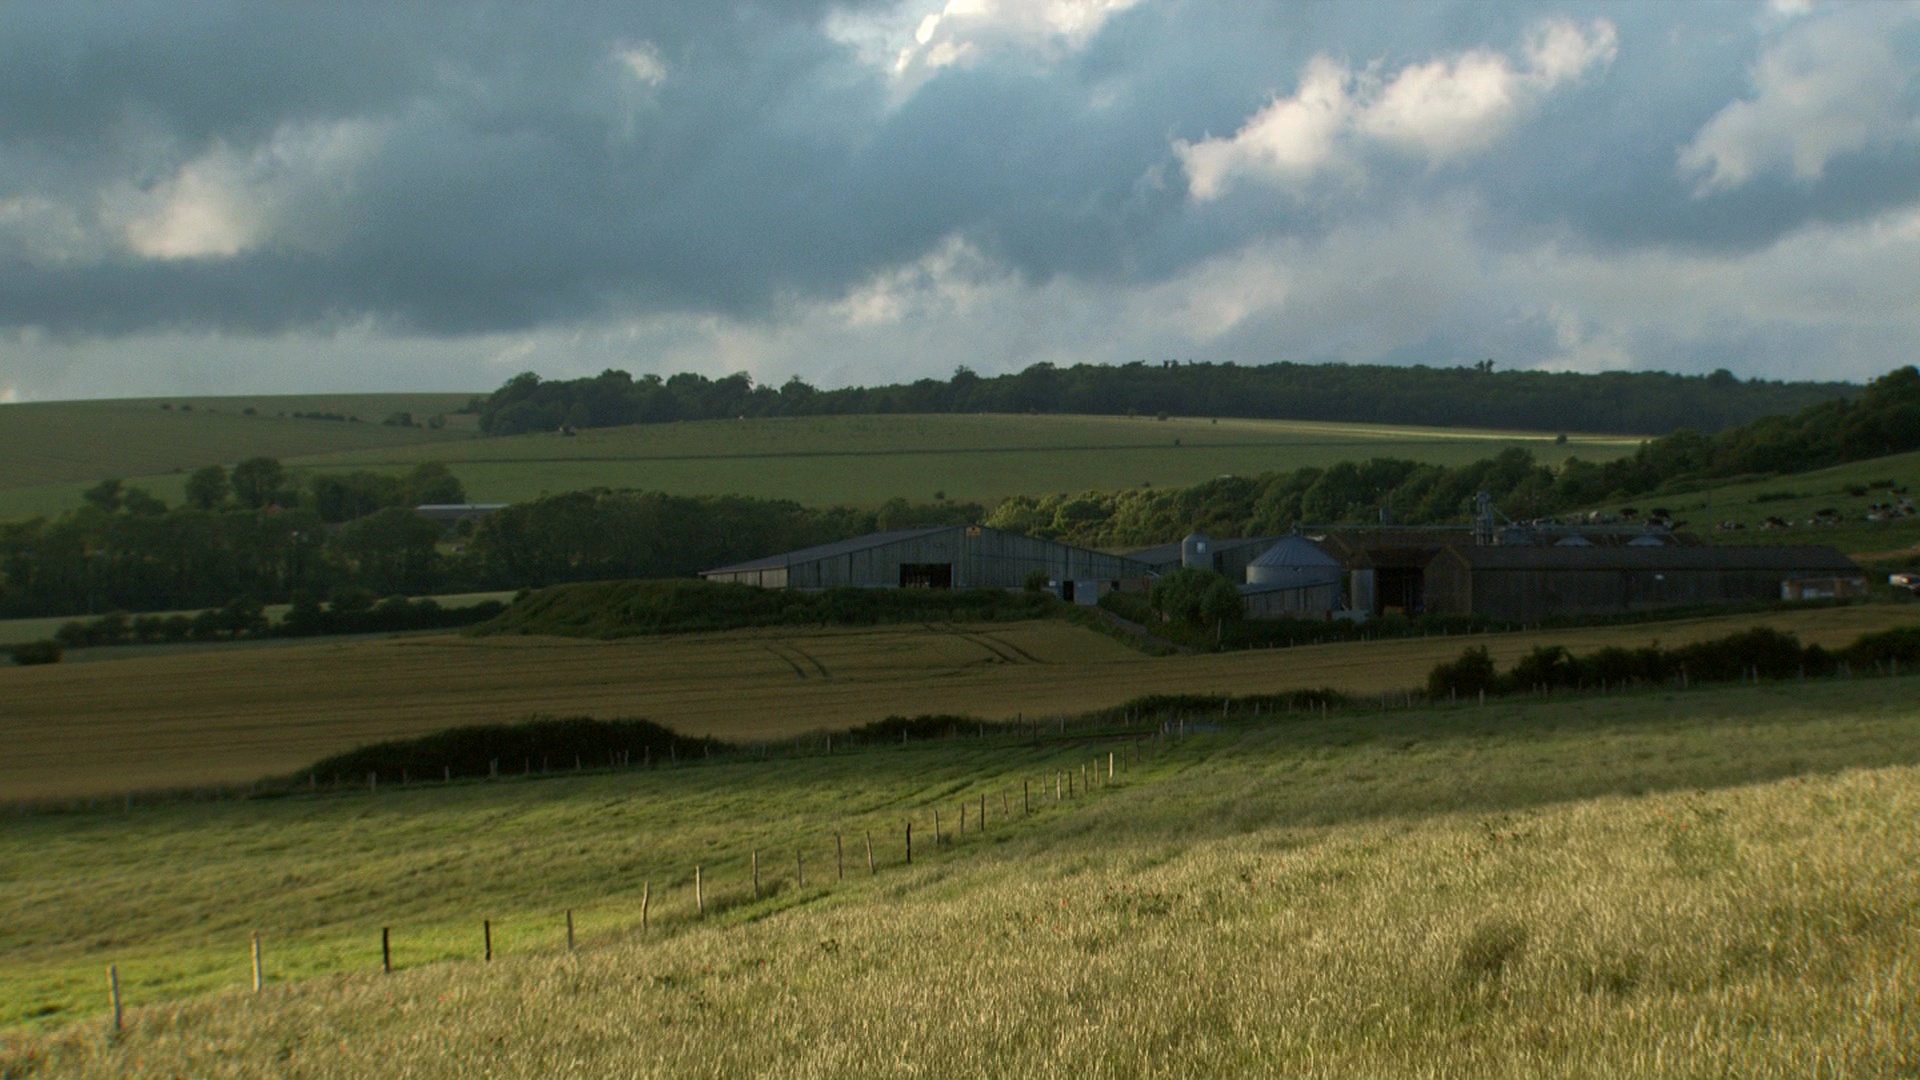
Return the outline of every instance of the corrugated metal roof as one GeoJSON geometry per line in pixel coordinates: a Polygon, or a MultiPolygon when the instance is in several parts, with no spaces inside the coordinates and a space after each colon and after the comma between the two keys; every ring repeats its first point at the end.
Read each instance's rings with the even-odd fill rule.
{"type": "Polygon", "coordinates": [[[949,525],[879,532],[704,571],[702,575],[777,569],[866,550],[905,540],[914,539],[966,527],[949,525]]]}
{"type": "MultiPolygon", "coordinates": [[[[1182,557],[1182,542],[1174,542],[1121,553],[1123,557],[1151,565],[1179,562],[1182,557]]],[[[1276,538],[1271,536],[1241,538],[1209,539],[1212,551],[1216,553],[1234,550],[1250,545],[1273,543],[1276,538]]]]}
{"type": "Polygon", "coordinates": [[[1250,567],[1324,567],[1341,568],[1343,564],[1311,541],[1301,536],[1289,536],[1282,539],[1268,550],[1250,563],[1250,567]]]}
{"type": "Polygon", "coordinates": [[[1861,572],[1855,563],[1831,546],[1769,546],[1559,547],[1475,546],[1459,545],[1446,549],[1473,569],[1530,569],[1553,570],[1602,569],[1641,570],[1708,570],[1817,571],[1856,575],[1861,572]]]}

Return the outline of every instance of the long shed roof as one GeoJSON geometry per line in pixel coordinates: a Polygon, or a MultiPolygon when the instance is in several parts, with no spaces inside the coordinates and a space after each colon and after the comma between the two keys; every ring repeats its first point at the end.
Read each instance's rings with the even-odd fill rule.
{"type": "Polygon", "coordinates": [[[712,574],[774,569],[853,553],[905,540],[913,539],[961,528],[965,526],[945,525],[879,532],[765,557],[702,572],[712,574]]]}

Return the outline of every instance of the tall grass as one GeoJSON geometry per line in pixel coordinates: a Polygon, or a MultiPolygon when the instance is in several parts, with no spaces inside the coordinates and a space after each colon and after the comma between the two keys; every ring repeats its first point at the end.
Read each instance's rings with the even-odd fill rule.
{"type": "Polygon", "coordinates": [[[831,881],[831,834],[874,828],[877,840],[927,812],[1099,754],[1092,744],[956,741],[838,756],[568,780],[29,820],[0,837],[0,928],[10,1019],[73,990],[64,1010],[7,1036],[0,1067],[23,1075],[438,1076],[719,1075],[1894,1075],[1919,1063],[1914,945],[1920,938],[1920,745],[1908,678],[1486,706],[1254,727],[1157,745],[1112,789],[900,863],[898,843],[876,878],[831,881]],[[112,958],[131,976],[135,1007],[124,1039],[100,1037],[101,969],[112,958]],[[274,983],[259,998],[244,993],[246,930],[265,928],[274,983]],[[746,858],[757,847],[780,872],[759,901],[746,895],[746,858]],[[719,910],[695,919],[686,879],[700,861],[719,910]],[[476,961],[479,917],[494,918],[504,955],[489,967],[476,961]],[[380,925],[396,925],[402,971],[377,975],[380,925]],[[562,956],[561,911],[578,912],[583,949],[562,956]],[[653,926],[638,932],[639,882],[651,881],[653,926]],[[808,888],[791,880],[795,846],[808,851],[808,888]]]}

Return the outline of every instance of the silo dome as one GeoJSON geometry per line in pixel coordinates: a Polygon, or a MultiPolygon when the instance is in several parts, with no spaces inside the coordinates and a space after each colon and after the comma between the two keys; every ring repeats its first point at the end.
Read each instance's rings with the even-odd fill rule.
{"type": "Polygon", "coordinates": [[[1342,583],[1346,567],[1341,562],[1302,536],[1287,536],[1247,566],[1247,583],[1301,588],[1342,583]]]}
{"type": "Polygon", "coordinates": [[[1212,569],[1214,565],[1213,544],[1210,537],[1196,530],[1181,541],[1181,564],[1183,568],[1212,569]]]}

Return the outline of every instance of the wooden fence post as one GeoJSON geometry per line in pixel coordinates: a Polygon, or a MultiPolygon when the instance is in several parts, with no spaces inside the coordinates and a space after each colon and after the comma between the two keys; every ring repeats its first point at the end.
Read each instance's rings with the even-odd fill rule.
{"type": "Polygon", "coordinates": [[[251,937],[252,985],[254,994],[260,993],[265,985],[261,937],[259,931],[253,931],[251,937]]]}
{"type": "Polygon", "coordinates": [[[940,818],[937,806],[933,810],[933,821],[935,833],[935,837],[936,851],[942,840],[940,818]]]}
{"type": "Polygon", "coordinates": [[[910,820],[905,823],[905,842],[906,864],[911,866],[912,858],[912,846],[911,823],[910,820]]]}
{"type": "Polygon", "coordinates": [[[695,870],[696,909],[699,915],[704,916],[704,902],[702,868],[697,863],[695,870]]]}
{"type": "Polygon", "coordinates": [[[1115,752],[1110,750],[1109,755],[1107,777],[1110,783],[1114,779],[1115,773],[1115,752]]]}
{"type": "Polygon", "coordinates": [[[566,910],[566,947],[569,954],[575,950],[575,929],[573,913],[571,909],[566,910]]]}
{"type": "Polygon", "coordinates": [[[867,861],[870,877],[876,873],[876,868],[871,839],[871,832],[868,830],[864,832],[867,861]]]}
{"type": "Polygon", "coordinates": [[[112,1015],[112,1035],[117,1036],[122,1030],[122,1022],[123,1018],[121,993],[117,965],[110,964],[108,968],[110,999],[112,1015]]]}
{"type": "Polygon", "coordinates": [[[1002,788],[1003,812],[1003,820],[1011,820],[1010,805],[1010,796],[1007,790],[1002,788]]]}
{"type": "Polygon", "coordinates": [[[987,820],[986,795],[983,791],[979,796],[978,819],[978,831],[984,832],[986,828],[987,820]]]}
{"type": "Polygon", "coordinates": [[[752,894],[754,899],[758,899],[760,892],[760,881],[758,851],[753,849],[751,856],[752,894]]]}
{"type": "Polygon", "coordinates": [[[382,966],[383,974],[391,974],[392,969],[390,939],[390,927],[383,927],[381,937],[382,966]]]}
{"type": "Polygon", "coordinates": [[[1023,779],[1023,816],[1031,815],[1030,794],[1030,781],[1027,779],[1023,779]]]}
{"type": "Polygon", "coordinates": [[[836,881],[844,881],[844,856],[842,835],[836,831],[836,881]]]}
{"type": "Polygon", "coordinates": [[[483,920],[484,958],[486,963],[490,963],[493,957],[493,947],[490,920],[483,920]]]}
{"type": "Polygon", "coordinates": [[[643,881],[642,916],[642,927],[643,933],[647,931],[649,922],[650,894],[650,879],[643,881]]]}
{"type": "Polygon", "coordinates": [[[805,888],[804,863],[804,852],[796,848],[796,870],[797,888],[805,888]]]}

